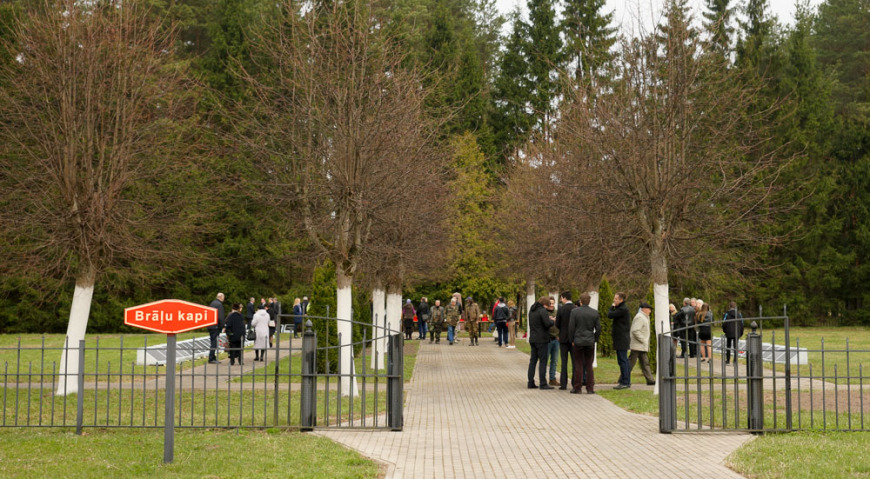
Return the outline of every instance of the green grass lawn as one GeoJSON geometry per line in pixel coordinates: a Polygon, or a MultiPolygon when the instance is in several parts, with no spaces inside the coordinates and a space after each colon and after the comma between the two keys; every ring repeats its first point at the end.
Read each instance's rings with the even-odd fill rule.
{"type": "Polygon", "coordinates": [[[726,461],[729,467],[750,478],[786,478],[790,479],[809,478],[845,478],[870,477],[870,460],[867,455],[870,445],[870,434],[865,433],[813,432],[797,432],[786,434],[777,434],[761,436],[739,448],[726,461]]]}
{"type": "Polygon", "coordinates": [[[5,430],[0,433],[0,477],[11,479],[58,477],[74,479],[107,478],[287,478],[377,478],[380,472],[377,464],[327,439],[304,433],[243,430],[176,431],[174,464],[163,465],[163,430],[99,430],[80,436],[65,431],[24,430],[5,430]]]}
{"type": "MultiPolygon", "coordinates": [[[[806,348],[812,350],[821,350],[823,342],[826,353],[812,351],[808,352],[808,365],[791,365],[793,375],[820,377],[824,375],[826,382],[844,384],[848,381],[852,384],[870,384],[870,328],[852,327],[830,328],[791,327],[790,332],[790,346],[806,348]],[[850,352],[846,353],[847,341],[850,352]]],[[[765,329],[762,333],[762,342],[774,340],[776,344],[785,345],[784,329],[765,329]]],[[[785,372],[785,364],[776,364],[776,370],[785,372]]],[[[769,362],[765,367],[770,367],[769,362]]]]}
{"type": "MultiPolygon", "coordinates": [[[[59,371],[65,334],[51,334],[49,335],[0,335],[0,382],[54,382],[52,375],[59,371]]],[[[136,366],[137,348],[167,343],[165,334],[112,334],[110,335],[90,335],[86,337],[86,347],[84,364],[85,382],[105,382],[113,374],[117,373],[140,375],[162,374],[163,366],[136,366]],[[92,348],[100,348],[99,354],[92,348]]],[[[205,330],[180,334],[176,337],[179,342],[185,340],[208,335],[205,330]]],[[[193,362],[183,362],[178,364],[177,369],[188,368],[206,363],[207,357],[193,362]]],[[[141,381],[145,378],[137,377],[141,381]]]]}

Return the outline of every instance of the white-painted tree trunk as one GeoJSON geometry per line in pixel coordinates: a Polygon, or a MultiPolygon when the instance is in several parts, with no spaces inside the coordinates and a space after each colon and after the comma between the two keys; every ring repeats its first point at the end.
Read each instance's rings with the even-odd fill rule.
{"type": "Polygon", "coordinates": [[[76,281],[73,300],[71,306],[67,333],[65,341],[68,346],[62,353],[59,369],[57,395],[75,394],[78,390],[78,375],[80,366],[79,349],[79,343],[85,336],[94,289],[94,273],[86,273],[76,281]]]}
{"type": "Polygon", "coordinates": [[[336,306],[337,330],[339,337],[339,351],[340,355],[339,370],[341,377],[341,390],[343,396],[358,396],[358,388],[355,376],[353,357],[352,316],[352,278],[344,273],[340,268],[336,268],[337,292],[337,308],[336,306]]]}
{"type": "Polygon", "coordinates": [[[531,308],[534,304],[536,300],[535,282],[534,278],[529,278],[531,279],[527,279],[526,288],[526,301],[525,310],[523,313],[525,320],[525,329],[528,334],[528,322],[529,312],[531,308]]]}
{"type": "Polygon", "coordinates": [[[372,327],[372,349],[371,368],[375,370],[380,370],[385,369],[386,337],[387,333],[385,329],[386,321],[386,293],[382,285],[378,285],[372,290],[373,310],[373,320],[376,324],[372,327]]]}
{"type": "Polygon", "coordinates": [[[386,315],[388,326],[392,330],[387,333],[392,334],[403,331],[403,327],[401,318],[402,302],[401,289],[402,288],[390,285],[387,290],[386,307],[386,315]]]}
{"type": "MultiPolygon", "coordinates": [[[[669,284],[658,284],[654,283],[655,332],[656,335],[663,334],[670,331],[669,304],[669,284]]],[[[654,387],[654,395],[658,395],[659,391],[659,387],[658,374],[656,374],[656,383],[654,387]]],[[[656,366],[661,368],[661,365],[656,366]]]]}
{"type": "MultiPolygon", "coordinates": [[[[587,293],[590,295],[590,302],[589,306],[596,311],[598,311],[599,303],[599,294],[597,290],[591,290],[587,293]]],[[[597,368],[597,343],[595,343],[594,347],[593,364],[593,368],[597,368]]]]}

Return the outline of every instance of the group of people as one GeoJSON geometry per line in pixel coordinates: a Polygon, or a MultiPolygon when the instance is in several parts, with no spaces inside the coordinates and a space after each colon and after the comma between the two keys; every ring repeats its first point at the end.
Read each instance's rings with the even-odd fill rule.
{"type": "MultiPolygon", "coordinates": [[[[218,338],[221,333],[226,334],[228,344],[227,349],[230,361],[230,365],[243,364],[242,352],[243,344],[246,338],[254,340],[255,361],[263,362],[266,358],[266,350],[273,347],[273,338],[275,333],[280,306],[276,297],[262,298],[257,305],[254,297],[250,297],[246,306],[241,303],[232,303],[230,315],[225,315],[224,303],[225,295],[219,292],[209,306],[217,310],[218,323],[208,328],[210,344],[208,360],[209,364],[219,364],[217,356],[218,338]],[[242,310],[246,310],[243,317],[242,310]]],[[[303,316],[307,314],[308,298],[304,297],[301,301],[298,297],[294,301],[293,317],[294,323],[294,336],[300,330],[303,316]]]]}
{"type": "MultiPolygon", "coordinates": [[[[586,394],[595,394],[595,376],[593,366],[596,344],[600,341],[601,327],[599,312],[589,306],[592,297],[587,293],[580,294],[579,305],[573,304],[571,291],[560,293],[560,305],[557,311],[555,299],[549,296],[544,296],[531,306],[528,320],[531,351],[528,372],[528,388],[551,389],[558,388],[565,391],[570,384],[572,394],[580,394],[585,386],[586,394]],[[556,381],[555,374],[556,354],[557,350],[561,360],[560,380],[556,381]],[[573,375],[568,375],[568,364],[573,364],[573,375]],[[549,362],[549,381],[547,381],[547,366],[549,362]],[[538,385],[535,381],[536,368],[538,373],[538,385]]],[[[607,314],[612,321],[611,335],[620,373],[616,389],[626,389],[631,387],[630,372],[639,361],[647,384],[655,384],[655,379],[651,372],[648,356],[651,306],[644,301],[639,304],[638,311],[632,319],[626,301],[626,295],[620,292],[615,295],[607,314]]]]}
{"type": "MultiPolygon", "coordinates": [[[[677,358],[685,358],[688,351],[689,358],[696,358],[700,351],[700,361],[710,363],[712,350],[712,332],[713,314],[709,304],[698,298],[684,298],[682,307],[678,311],[674,305],[670,303],[671,327],[673,334],[674,348],[679,342],[681,349],[681,353],[677,358]]],[[[744,331],[743,316],[737,309],[736,302],[730,301],[726,312],[723,318],[722,327],[726,340],[725,352],[727,365],[731,363],[731,353],[734,352],[734,360],[737,360],[737,343],[744,331]]]]}
{"type": "MultiPolygon", "coordinates": [[[[483,317],[482,310],[476,301],[470,296],[466,298],[464,304],[460,293],[453,293],[447,306],[442,306],[441,300],[435,300],[434,305],[430,306],[427,298],[423,296],[416,309],[408,298],[402,309],[403,326],[405,339],[411,340],[414,332],[414,317],[417,317],[418,340],[424,340],[428,335],[430,343],[440,344],[441,334],[446,324],[448,345],[452,345],[459,341],[457,337],[462,321],[469,336],[469,346],[479,346],[480,330],[480,322],[483,317]]],[[[501,296],[493,305],[490,317],[497,330],[495,340],[499,347],[515,348],[517,328],[517,309],[513,301],[506,301],[501,296]]]]}

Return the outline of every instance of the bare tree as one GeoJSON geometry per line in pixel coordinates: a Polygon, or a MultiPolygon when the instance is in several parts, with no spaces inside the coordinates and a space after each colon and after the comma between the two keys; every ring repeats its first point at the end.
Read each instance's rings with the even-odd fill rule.
{"type": "Polygon", "coordinates": [[[14,24],[14,44],[7,47],[18,55],[0,74],[10,87],[0,90],[0,142],[2,146],[3,234],[17,250],[3,257],[5,267],[25,267],[39,272],[54,271],[76,279],[66,339],[72,349],[61,358],[58,394],[75,392],[79,360],[76,347],[86,331],[95,283],[102,272],[138,261],[170,258],[171,245],[181,228],[175,221],[180,210],[160,187],[162,178],[171,178],[178,169],[186,141],[174,121],[191,108],[177,93],[189,87],[176,67],[171,65],[174,35],[157,24],[138,0],[87,2],[64,0],[31,5],[14,24]]]}
{"type": "MultiPolygon", "coordinates": [[[[303,13],[289,0],[281,3],[281,15],[253,45],[262,75],[247,77],[257,101],[243,125],[243,136],[263,169],[275,179],[267,193],[287,205],[287,213],[301,217],[308,236],[321,255],[330,259],[336,266],[338,319],[350,320],[352,279],[362,263],[375,220],[374,212],[401,202],[406,179],[413,176],[415,162],[403,160],[418,157],[436,138],[428,127],[425,103],[428,92],[419,73],[406,67],[405,57],[382,27],[383,22],[365,0],[314,4],[303,13]]],[[[352,366],[350,350],[351,331],[349,322],[339,322],[343,350],[340,368],[344,380],[342,390],[352,394],[349,375],[352,366]]]]}
{"type": "Polygon", "coordinates": [[[567,102],[560,128],[572,173],[565,176],[565,184],[578,189],[594,201],[597,220],[606,224],[603,244],[636,264],[648,264],[654,285],[657,334],[668,327],[668,276],[671,267],[692,267],[694,261],[719,261],[720,268],[728,264],[748,241],[757,241],[757,224],[773,219],[776,209],[775,196],[778,171],[789,161],[774,150],[764,150],[766,136],[762,127],[770,112],[749,113],[753,92],[728,69],[721,57],[703,51],[699,37],[675,5],[667,13],[667,25],[657,34],[624,41],[614,81],[606,91],[587,92],[581,84],[574,92],[576,100],[567,102]],[[594,97],[594,102],[582,101],[594,97]]]}

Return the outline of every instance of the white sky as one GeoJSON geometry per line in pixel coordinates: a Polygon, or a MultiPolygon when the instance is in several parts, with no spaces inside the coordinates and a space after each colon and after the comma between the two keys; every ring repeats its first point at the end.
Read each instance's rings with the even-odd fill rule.
{"type": "MultiPolygon", "coordinates": [[[[628,33],[637,31],[637,26],[642,25],[647,31],[661,20],[661,13],[664,0],[607,0],[605,11],[614,11],[614,24],[620,25],[623,32],[628,33]]],[[[770,12],[778,18],[781,24],[792,24],[795,10],[795,0],[768,0],[770,12]]],[[[519,4],[525,12],[527,0],[496,0],[497,5],[501,12],[506,15],[519,4]]],[[[689,0],[689,4],[692,9],[695,20],[702,19],[701,14],[704,10],[705,0],[689,0]]],[[[823,0],[809,0],[811,7],[817,7],[823,0]]],[[[746,0],[738,0],[731,3],[742,6],[746,0]]],[[[510,31],[508,26],[505,31],[510,31]]]]}

